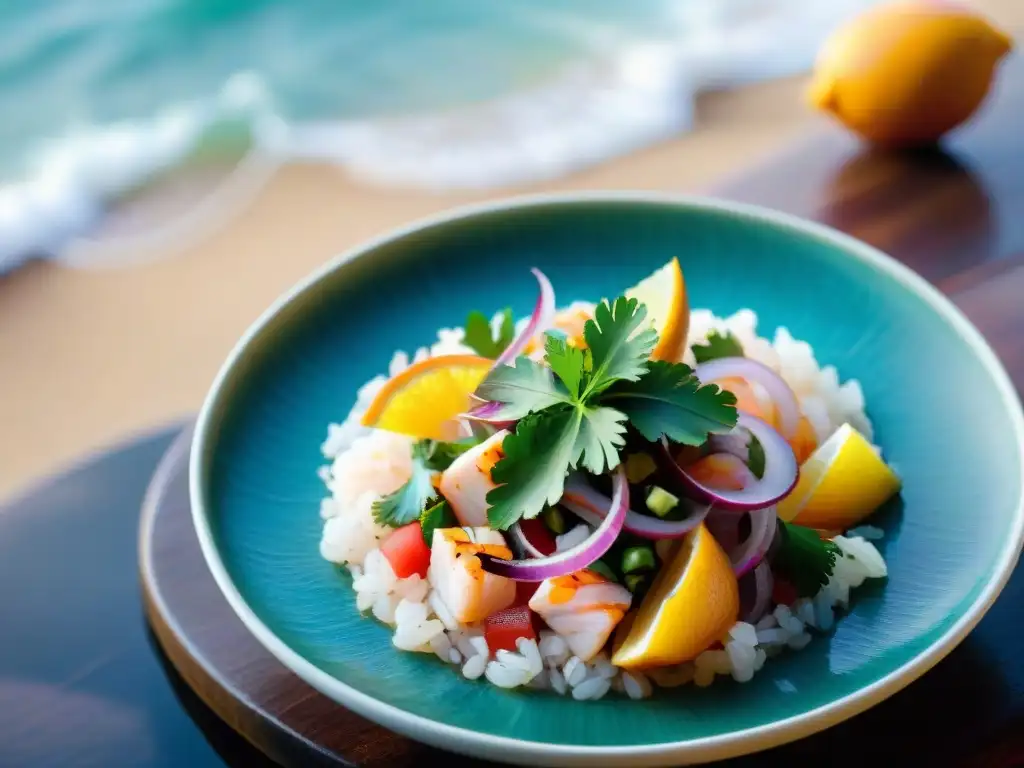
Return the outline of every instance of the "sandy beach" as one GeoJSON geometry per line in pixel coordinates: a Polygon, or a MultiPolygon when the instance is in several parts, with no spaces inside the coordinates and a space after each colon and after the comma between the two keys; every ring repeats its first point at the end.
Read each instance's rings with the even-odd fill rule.
{"type": "MultiPolygon", "coordinates": [[[[411,220],[461,204],[522,193],[554,190],[617,189],[699,192],[818,131],[837,130],[803,105],[804,78],[795,78],[700,98],[695,131],[671,141],[550,184],[472,194],[438,194],[373,187],[352,181],[339,170],[325,166],[291,165],[280,169],[254,200],[218,229],[194,242],[171,243],[162,252],[138,255],[149,263],[108,269],[74,269],[39,261],[0,279],[0,426],[0,498],[9,496],[93,450],[195,413],[218,367],[238,337],[277,295],[336,253],[411,220]]],[[[1018,33],[1024,25],[1024,13],[1013,0],[992,0],[983,4],[1006,28],[1018,33]]]]}

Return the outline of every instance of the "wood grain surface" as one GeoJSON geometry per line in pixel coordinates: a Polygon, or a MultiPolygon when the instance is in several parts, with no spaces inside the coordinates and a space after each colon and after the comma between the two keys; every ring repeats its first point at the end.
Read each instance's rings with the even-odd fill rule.
{"type": "MultiPolygon", "coordinates": [[[[838,131],[821,135],[763,167],[712,190],[718,196],[763,204],[823,222],[871,243],[903,261],[951,296],[995,347],[1019,389],[1024,382],[1024,135],[1017,116],[1024,114],[1024,66],[1019,58],[1009,61],[997,90],[981,117],[942,149],[886,154],[866,149],[838,131]]],[[[391,734],[334,705],[284,670],[250,637],[221,598],[205,568],[191,526],[182,470],[173,470],[173,457],[160,495],[149,498],[142,540],[142,572],[148,611],[158,637],[175,666],[209,706],[259,748],[284,765],[341,764],[406,766],[438,757],[438,753],[391,734]]],[[[1018,630],[1024,626],[1024,578],[1017,572],[995,607],[968,640],[932,672],[879,707],[815,737],[733,764],[755,766],[803,764],[854,765],[872,759],[884,764],[960,765],[993,768],[1024,764],[1024,662],[1019,657],[1018,630]]],[[[469,765],[473,762],[445,755],[449,765],[469,765]]]]}

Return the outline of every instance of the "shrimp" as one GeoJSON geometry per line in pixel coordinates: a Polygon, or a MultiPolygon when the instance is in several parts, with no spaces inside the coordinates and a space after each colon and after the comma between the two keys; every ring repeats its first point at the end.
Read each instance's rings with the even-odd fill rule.
{"type": "Polygon", "coordinates": [[[484,527],[438,529],[434,532],[428,576],[430,583],[455,620],[463,624],[476,622],[511,605],[516,597],[516,582],[484,571],[478,555],[485,554],[508,560],[512,559],[512,554],[500,533],[484,527]]]}
{"type": "Polygon", "coordinates": [[[565,639],[571,651],[583,661],[589,661],[601,651],[615,627],[621,622],[631,605],[632,595],[628,590],[589,570],[582,570],[575,573],[544,580],[529,602],[529,607],[544,619],[549,627],[565,639]]]}
{"type": "Polygon", "coordinates": [[[504,439],[509,433],[505,430],[501,430],[482,443],[467,451],[453,461],[451,465],[442,473],[439,483],[439,491],[449,504],[461,525],[472,527],[484,527],[488,525],[487,512],[489,505],[486,500],[487,493],[497,486],[491,478],[491,470],[503,456],[502,445],[504,439]]]}

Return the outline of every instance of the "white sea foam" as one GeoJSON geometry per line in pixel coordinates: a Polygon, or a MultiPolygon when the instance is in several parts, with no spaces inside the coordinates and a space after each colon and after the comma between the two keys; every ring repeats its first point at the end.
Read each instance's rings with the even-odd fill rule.
{"type": "Polygon", "coordinates": [[[329,160],[342,164],[358,177],[374,182],[434,189],[479,189],[552,179],[690,129],[695,96],[706,89],[731,87],[799,73],[809,69],[823,40],[838,23],[880,0],[689,0],[680,4],[673,23],[658,40],[616,41],[614,48],[578,65],[546,85],[483,104],[442,113],[382,121],[328,122],[298,126],[282,136],[288,155],[329,160]]]}
{"type": "Polygon", "coordinates": [[[289,125],[278,114],[258,75],[244,72],[231,78],[215,98],[168,109],[149,119],[82,129],[51,142],[37,153],[28,175],[0,187],[0,273],[35,255],[54,257],[76,266],[123,262],[168,250],[200,229],[218,224],[254,194],[280,161],[294,158],[338,163],[356,177],[376,183],[440,190],[479,189],[549,180],[685,131],[691,126],[694,96],[705,89],[735,86],[808,70],[824,37],[842,20],[879,0],[688,0],[679,4],[658,39],[624,40],[620,34],[599,35],[586,46],[592,55],[539,87],[449,111],[398,118],[312,122],[289,125]],[[216,124],[241,117],[252,127],[256,162],[243,162],[235,176],[182,219],[142,237],[92,242],[87,235],[106,205],[187,158],[216,124]]]}

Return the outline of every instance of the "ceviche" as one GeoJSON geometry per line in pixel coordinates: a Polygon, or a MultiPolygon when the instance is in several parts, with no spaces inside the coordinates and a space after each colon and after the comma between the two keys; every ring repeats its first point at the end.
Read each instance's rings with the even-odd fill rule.
{"type": "Polygon", "coordinates": [[[708,685],[721,675],[746,683],[776,654],[801,649],[832,626],[860,584],[887,576],[886,564],[873,543],[883,532],[864,521],[900,490],[900,481],[876,445],[858,381],[841,381],[835,367],[819,365],[810,346],[779,327],[772,338],[758,336],[756,314],[747,308],[723,319],[706,310],[691,310],[680,264],[675,259],[617,298],[558,306],[549,279],[534,269],[540,292],[532,315],[517,321],[511,310],[470,314],[464,328],[440,330],[431,347],[394,355],[389,371],[363,385],[346,420],[330,426],[322,450],[331,463],[320,471],[329,493],[322,503],[321,555],[349,570],[358,609],[393,628],[393,645],[403,651],[433,654],[460,675],[506,688],[542,689],[581,700],[598,699],[613,690],[632,698],[647,698],[657,686],[708,685]]]}

